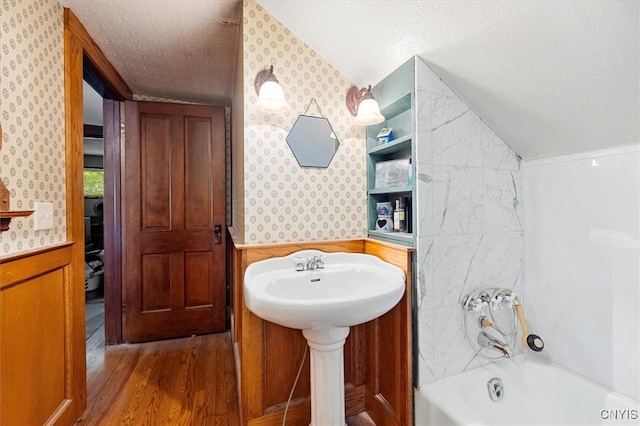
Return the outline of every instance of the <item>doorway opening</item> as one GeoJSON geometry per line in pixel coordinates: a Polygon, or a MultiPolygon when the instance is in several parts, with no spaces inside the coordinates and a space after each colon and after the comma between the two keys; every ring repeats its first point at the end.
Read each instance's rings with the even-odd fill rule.
{"type": "Polygon", "coordinates": [[[86,337],[87,343],[96,341],[104,344],[105,305],[104,290],[105,253],[104,248],[104,151],[103,126],[103,97],[85,80],[83,84],[83,119],[84,123],[83,158],[85,252],[85,307],[86,337]]]}

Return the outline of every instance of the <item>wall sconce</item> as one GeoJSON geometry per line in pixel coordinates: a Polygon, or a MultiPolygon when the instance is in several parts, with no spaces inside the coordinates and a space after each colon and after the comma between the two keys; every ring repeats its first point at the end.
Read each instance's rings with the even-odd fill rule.
{"type": "Polygon", "coordinates": [[[385,120],[384,116],[381,114],[379,106],[377,102],[371,93],[371,86],[370,85],[366,88],[359,89],[355,86],[352,86],[349,90],[346,97],[346,103],[350,112],[355,118],[354,123],[360,125],[365,126],[379,124],[385,120]]]}
{"type": "Polygon", "coordinates": [[[273,72],[273,65],[271,65],[269,69],[261,70],[256,76],[254,86],[258,99],[255,105],[257,111],[265,113],[277,113],[284,112],[289,110],[289,106],[286,101],[284,95],[283,90],[273,72]]]}

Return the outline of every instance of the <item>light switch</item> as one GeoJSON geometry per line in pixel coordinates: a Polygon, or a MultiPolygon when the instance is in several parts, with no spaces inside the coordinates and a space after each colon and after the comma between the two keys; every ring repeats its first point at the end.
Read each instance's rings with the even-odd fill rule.
{"type": "Polygon", "coordinates": [[[53,203],[47,203],[35,202],[34,205],[35,214],[34,223],[34,228],[36,231],[41,230],[47,230],[53,228],[53,203]]]}

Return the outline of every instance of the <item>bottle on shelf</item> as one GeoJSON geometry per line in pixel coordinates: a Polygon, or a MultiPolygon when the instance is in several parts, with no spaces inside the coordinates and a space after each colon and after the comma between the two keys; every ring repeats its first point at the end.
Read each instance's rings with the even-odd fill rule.
{"type": "Polygon", "coordinates": [[[401,197],[399,200],[399,230],[403,232],[407,232],[406,221],[406,213],[405,215],[406,210],[405,197],[401,197]]]}
{"type": "Polygon", "coordinates": [[[401,199],[396,199],[395,202],[394,218],[393,223],[393,231],[404,232],[406,225],[404,206],[404,201],[401,205],[401,199]]]}

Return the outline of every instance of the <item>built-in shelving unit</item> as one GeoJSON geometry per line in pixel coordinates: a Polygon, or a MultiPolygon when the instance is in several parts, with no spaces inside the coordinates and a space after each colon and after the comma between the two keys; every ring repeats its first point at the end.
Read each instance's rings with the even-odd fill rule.
{"type": "Polygon", "coordinates": [[[415,246],[415,240],[413,231],[416,227],[415,209],[413,201],[415,197],[415,186],[414,179],[408,178],[405,185],[386,187],[376,187],[376,166],[383,161],[409,159],[410,167],[414,167],[415,148],[414,97],[414,58],[412,58],[372,88],[372,92],[381,107],[381,112],[386,120],[378,125],[367,126],[368,213],[368,235],[373,238],[409,246],[415,246]],[[402,198],[407,199],[406,214],[406,230],[402,232],[395,231],[387,232],[376,230],[376,223],[378,216],[375,205],[380,202],[391,202],[395,208],[395,200],[402,198]],[[381,129],[393,127],[393,140],[379,144],[377,136],[381,129]]]}

